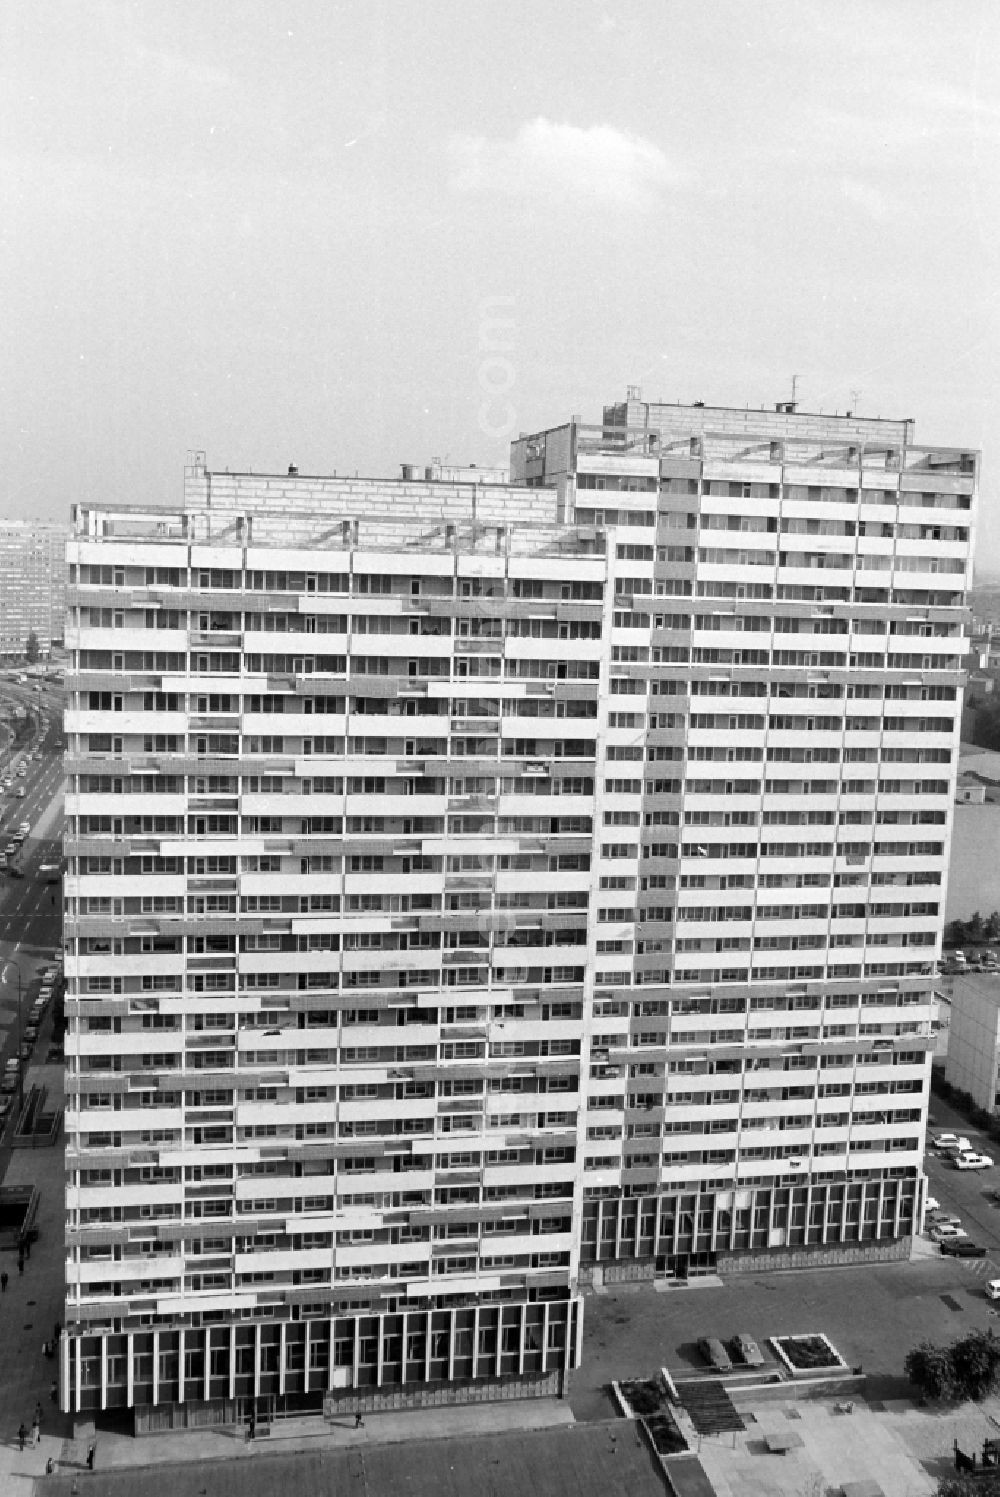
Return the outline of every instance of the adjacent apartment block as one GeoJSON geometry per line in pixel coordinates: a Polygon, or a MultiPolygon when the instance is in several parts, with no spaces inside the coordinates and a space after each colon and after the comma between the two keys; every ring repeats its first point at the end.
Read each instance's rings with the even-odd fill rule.
{"type": "Polygon", "coordinates": [[[930,984],[940,940],[954,792],[978,460],[972,451],[915,446],[912,423],[646,404],[633,396],[590,428],[576,421],[514,442],[509,483],[467,472],[390,481],[188,472],[181,510],[77,506],[69,554],[66,854],[67,1096],[67,1294],[61,1389],[69,1410],[133,1406],[138,1418],[227,1417],[251,1400],[265,1410],[518,1378],[525,1392],[559,1389],[581,1355],[581,1283],[900,1254],[919,1219],[930,1052],[930,984]]]}
{"type": "Polygon", "coordinates": [[[994,974],[969,974],[955,978],[952,983],[945,1075],[951,1085],[970,1095],[977,1106],[991,1113],[1000,1111],[1000,981],[994,974]]]}
{"type": "Polygon", "coordinates": [[[53,641],[62,642],[65,616],[65,578],[67,529],[65,525],[49,525],[4,519],[0,524],[0,659],[23,661],[29,636],[34,632],[42,655],[47,657],[53,641]]]}

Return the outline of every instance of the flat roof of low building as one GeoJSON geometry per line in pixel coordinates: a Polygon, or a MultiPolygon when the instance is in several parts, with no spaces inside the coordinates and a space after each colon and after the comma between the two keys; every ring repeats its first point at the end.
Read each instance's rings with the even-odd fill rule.
{"type": "MultiPolygon", "coordinates": [[[[248,1460],[242,1443],[235,1447],[234,1458],[100,1468],[86,1475],[87,1491],[94,1497],[194,1497],[208,1489],[214,1497],[269,1497],[278,1490],[294,1490],[297,1497],[326,1497],[335,1492],[371,1492],[383,1497],[467,1497],[471,1492],[486,1497],[664,1497],[664,1484],[649,1447],[633,1421],[618,1421],[456,1438],[416,1439],[403,1444],[355,1445],[349,1449],[289,1449],[283,1440],[274,1452],[256,1447],[248,1460]]],[[[44,1489],[54,1497],[67,1497],[80,1484],[76,1470],[47,1477],[44,1489]]],[[[694,1467],[696,1457],[684,1458],[694,1467]]]]}

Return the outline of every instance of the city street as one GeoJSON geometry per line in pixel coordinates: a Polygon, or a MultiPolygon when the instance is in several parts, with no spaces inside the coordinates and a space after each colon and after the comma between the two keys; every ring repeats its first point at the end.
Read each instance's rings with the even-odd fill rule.
{"type": "Polygon", "coordinates": [[[943,1208],[960,1216],[963,1226],[973,1241],[986,1247],[989,1256],[997,1265],[992,1277],[1000,1277],[1000,1205],[990,1199],[992,1192],[1000,1189],[1000,1145],[975,1128],[956,1111],[932,1095],[930,1109],[931,1123],[928,1129],[928,1143],[939,1132],[948,1131],[967,1137],[975,1151],[984,1153],[998,1162],[992,1168],[974,1171],[960,1171],[946,1158],[928,1147],[925,1157],[925,1170],[928,1177],[928,1191],[943,1208]]]}
{"type": "Polygon", "coordinates": [[[37,971],[61,944],[61,882],[48,882],[38,873],[43,864],[62,864],[62,751],[55,746],[62,741],[62,692],[47,688],[42,692],[3,683],[2,697],[23,703],[34,714],[37,725],[40,712],[48,715],[48,732],[12,749],[5,742],[2,769],[14,776],[14,786],[0,797],[0,848],[7,843],[20,822],[30,823],[31,829],[14,863],[24,877],[16,878],[0,870],[0,973],[7,972],[0,989],[0,1015],[2,1059],[16,1053],[18,1028],[18,970],[20,974],[22,1007],[28,1011],[30,987],[37,971]],[[26,775],[18,776],[15,769],[25,761],[26,775]],[[16,793],[19,786],[24,786],[24,798],[16,793]]]}

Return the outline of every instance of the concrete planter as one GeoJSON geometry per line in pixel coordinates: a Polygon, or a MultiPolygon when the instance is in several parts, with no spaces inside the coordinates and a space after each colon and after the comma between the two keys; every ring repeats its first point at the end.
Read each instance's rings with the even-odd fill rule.
{"type": "Polygon", "coordinates": [[[850,1368],[824,1333],[805,1333],[797,1335],[774,1336],[769,1338],[769,1344],[790,1378],[814,1378],[838,1373],[849,1374],[850,1368]],[[800,1346],[804,1352],[807,1347],[814,1348],[818,1342],[825,1354],[822,1360],[810,1360],[808,1365],[796,1365],[795,1348],[800,1346]]]}
{"type": "Polygon", "coordinates": [[[676,1405],[676,1389],[664,1368],[650,1379],[629,1379],[626,1386],[632,1391],[641,1388],[642,1401],[645,1406],[640,1412],[635,1408],[624,1385],[612,1381],[612,1392],[620,1411],[624,1417],[635,1421],[647,1439],[652,1453],[664,1474],[668,1471],[664,1463],[667,1458],[689,1453],[688,1441],[678,1422],[676,1405]]]}

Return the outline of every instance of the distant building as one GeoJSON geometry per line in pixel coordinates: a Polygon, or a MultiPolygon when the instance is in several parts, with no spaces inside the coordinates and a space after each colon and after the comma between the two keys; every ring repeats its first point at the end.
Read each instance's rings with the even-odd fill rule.
{"type": "Polygon", "coordinates": [[[1000,799],[1000,752],[965,748],[960,752],[956,790],[956,799],[959,804],[983,805],[988,802],[995,803],[1000,799]]]}
{"type": "Polygon", "coordinates": [[[452,484],[480,484],[487,485],[507,484],[509,480],[509,468],[503,465],[488,467],[474,464],[462,465],[446,465],[437,460],[421,468],[417,465],[401,464],[401,474],[403,481],[413,481],[438,482],[452,484]]]}
{"type": "Polygon", "coordinates": [[[33,523],[28,521],[4,520],[0,522],[0,658],[10,660],[24,658],[29,635],[35,633],[41,656],[48,656],[53,641],[62,641],[64,630],[67,526],[33,523]]]}
{"type": "Polygon", "coordinates": [[[956,977],[953,986],[945,1075],[951,1085],[969,1094],[977,1105],[991,1112],[1000,1107],[1000,976],[983,973],[956,977]]]}

